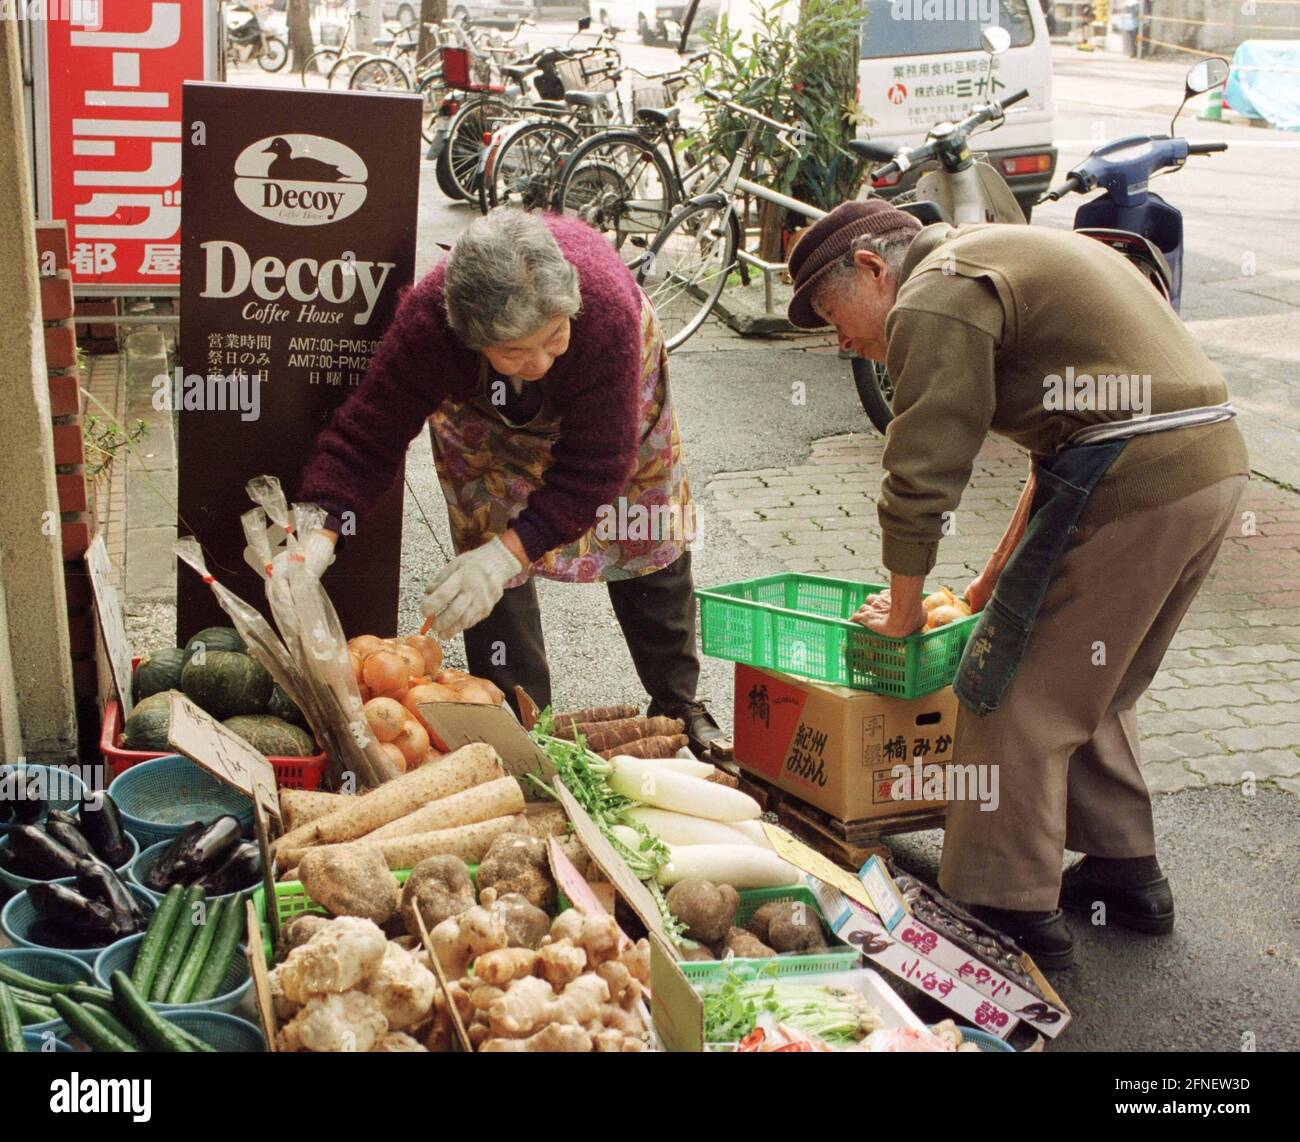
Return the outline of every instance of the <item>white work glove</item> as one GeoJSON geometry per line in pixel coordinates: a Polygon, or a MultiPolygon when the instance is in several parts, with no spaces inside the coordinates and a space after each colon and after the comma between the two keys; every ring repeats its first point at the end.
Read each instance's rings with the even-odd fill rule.
{"type": "Polygon", "coordinates": [[[292,554],[283,548],[273,557],[271,574],[271,578],[283,580],[290,574],[290,564],[299,563],[304,572],[318,581],[334,560],[334,541],[321,531],[313,531],[299,547],[298,551],[292,554]]]}
{"type": "Polygon", "coordinates": [[[485,619],[503,594],[506,583],[523,569],[518,560],[497,536],[481,546],[454,558],[427,584],[421,610],[425,616],[433,619],[434,631],[439,641],[448,639],[485,619]]]}

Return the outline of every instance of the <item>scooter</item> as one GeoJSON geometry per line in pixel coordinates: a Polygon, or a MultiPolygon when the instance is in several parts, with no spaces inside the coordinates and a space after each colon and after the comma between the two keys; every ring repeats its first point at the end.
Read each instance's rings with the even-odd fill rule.
{"type": "Polygon", "coordinates": [[[1227,142],[1192,143],[1173,134],[1176,122],[1191,97],[1224,85],[1228,79],[1229,63],[1215,56],[1193,64],[1186,76],[1184,98],[1172,120],[1168,136],[1130,136],[1102,145],[1069,172],[1063,181],[1045,193],[1039,202],[1056,201],[1070,193],[1086,194],[1100,187],[1105,193],[1081,205],[1074,216],[1074,231],[1097,239],[1119,251],[1143,272],[1177,312],[1181,301],[1183,249],[1182,211],[1148,188],[1151,178],[1163,172],[1180,169],[1189,156],[1226,151],[1227,142]]]}
{"type": "MultiPolygon", "coordinates": [[[[969,138],[984,127],[1001,125],[1007,108],[1029,96],[1026,89],[976,107],[960,122],[942,121],[931,128],[922,146],[895,150],[888,144],[869,140],[852,140],[847,144],[852,151],[873,163],[884,163],[871,171],[872,188],[887,186],[912,167],[937,161],[939,167],[922,174],[908,200],[896,202],[898,208],[914,214],[925,225],[943,221],[953,226],[991,222],[1026,224],[1024,213],[999,171],[971,153],[969,138]]],[[[842,352],[850,358],[855,386],[862,405],[873,425],[882,435],[893,418],[892,405],[893,386],[884,365],[842,352]]],[[[980,44],[987,54],[990,76],[994,57],[1006,51],[1011,42],[1007,29],[995,26],[984,29],[980,44]]]]}

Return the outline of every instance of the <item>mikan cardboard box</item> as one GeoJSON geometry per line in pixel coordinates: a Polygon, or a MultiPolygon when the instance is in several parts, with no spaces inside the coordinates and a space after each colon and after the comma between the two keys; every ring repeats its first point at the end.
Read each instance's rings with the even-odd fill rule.
{"type": "Polygon", "coordinates": [[[951,761],[958,702],[949,686],[917,699],[892,698],[737,664],[735,671],[734,739],[736,763],[777,787],[842,820],[855,821],[934,809],[945,804],[942,794],[944,767],[951,761]]]}

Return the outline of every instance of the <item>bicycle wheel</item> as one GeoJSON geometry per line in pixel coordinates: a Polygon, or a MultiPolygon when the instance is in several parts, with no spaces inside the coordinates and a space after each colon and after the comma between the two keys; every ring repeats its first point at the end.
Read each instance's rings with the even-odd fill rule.
{"type": "Polygon", "coordinates": [[[484,211],[500,206],[512,206],[527,210],[547,209],[553,201],[563,157],[574,148],[579,138],[578,131],[558,120],[526,121],[512,128],[500,141],[480,191],[480,204],[484,211]]]}
{"type": "Polygon", "coordinates": [[[670,352],[681,346],[707,318],[722,292],[735,265],[741,232],[731,202],[707,199],[689,205],[678,211],[655,239],[637,270],[638,280],[652,302],[670,352]]]}
{"type": "Polygon", "coordinates": [[[892,409],[893,384],[884,365],[855,356],[851,362],[853,379],[861,403],[873,426],[883,435],[894,416],[892,409]]]}
{"type": "Polygon", "coordinates": [[[411,90],[411,81],[409,76],[397,62],[386,57],[374,56],[359,64],[348,79],[348,89],[353,90],[384,92],[403,92],[411,90]]]}
{"type": "Polygon", "coordinates": [[[436,176],[440,188],[447,197],[473,203],[477,201],[478,167],[481,153],[485,145],[485,135],[489,134],[498,120],[508,117],[511,112],[510,105],[495,99],[485,98],[466,103],[453,119],[450,127],[446,145],[438,156],[436,166],[436,176]]]}
{"type": "Polygon", "coordinates": [[[327,87],[331,88],[346,89],[353,70],[362,62],[371,58],[369,53],[352,51],[341,54],[334,64],[330,68],[327,74],[327,87]]]}
{"type": "Polygon", "coordinates": [[[340,53],[337,48],[320,48],[309,54],[300,71],[303,86],[309,86],[309,76],[327,74],[338,60],[340,53]]]}
{"type": "Polygon", "coordinates": [[[677,199],[675,180],[670,166],[656,146],[634,132],[604,132],[582,142],[565,161],[555,198],[557,210],[575,215],[604,234],[628,261],[641,257],[668,222],[677,199]]]}
{"type": "Polygon", "coordinates": [[[258,63],[262,70],[271,73],[279,72],[285,65],[288,59],[288,51],[286,42],[278,36],[267,36],[257,57],[258,63]]]}

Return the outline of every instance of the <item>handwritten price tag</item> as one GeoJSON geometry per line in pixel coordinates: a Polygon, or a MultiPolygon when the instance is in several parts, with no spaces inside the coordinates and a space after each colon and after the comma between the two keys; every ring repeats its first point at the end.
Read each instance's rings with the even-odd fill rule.
{"type": "Polygon", "coordinates": [[[259,804],[268,816],[279,820],[280,812],[274,770],[267,758],[250,744],[218,722],[183,695],[177,693],[171,698],[168,742],[172,747],[221,781],[239,790],[259,804]]]}

